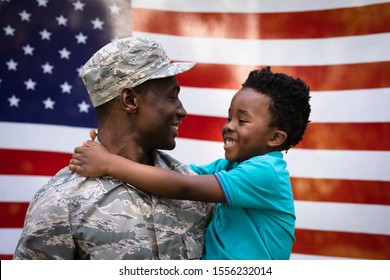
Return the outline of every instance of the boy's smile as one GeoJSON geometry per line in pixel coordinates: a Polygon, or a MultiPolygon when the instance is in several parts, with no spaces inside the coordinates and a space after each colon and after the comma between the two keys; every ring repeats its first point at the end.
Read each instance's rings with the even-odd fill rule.
{"type": "Polygon", "coordinates": [[[231,138],[225,137],[224,138],[224,148],[225,150],[230,148],[235,145],[238,144],[238,141],[235,140],[231,138]]]}

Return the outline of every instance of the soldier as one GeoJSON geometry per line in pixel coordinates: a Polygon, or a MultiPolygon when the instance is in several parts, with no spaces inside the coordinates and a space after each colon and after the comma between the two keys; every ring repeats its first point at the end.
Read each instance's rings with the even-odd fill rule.
{"type": "MultiPolygon", "coordinates": [[[[196,259],[202,256],[205,230],[213,210],[213,205],[205,203],[161,198],[140,190],[131,185],[109,177],[87,178],[72,172],[66,166],[37,192],[29,206],[23,230],[14,255],[14,259],[196,259]]],[[[175,76],[193,67],[195,63],[172,63],[161,46],[150,39],[130,37],[108,44],[95,53],[83,67],[81,76],[97,113],[98,125],[98,141],[111,152],[137,162],[173,170],[185,174],[192,174],[190,170],[184,165],[157,149],[174,150],[178,127],[186,113],[178,97],[180,88],[175,76]]]]}

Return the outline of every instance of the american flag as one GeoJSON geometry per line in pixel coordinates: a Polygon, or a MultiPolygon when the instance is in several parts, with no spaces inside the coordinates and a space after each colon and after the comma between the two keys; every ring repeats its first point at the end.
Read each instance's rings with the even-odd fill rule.
{"type": "Polygon", "coordinates": [[[171,59],[179,61],[197,61],[197,67],[177,77],[182,87],[181,98],[188,114],[180,129],[176,149],[170,153],[184,162],[202,164],[223,156],[221,129],[226,117],[231,98],[252,69],[270,65],[273,72],[283,72],[302,79],[310,85],[312,93],[312,121],[302,143],[287,153],[286,158],[292,179],[297,218],[296,227],[296,239],[291,259],[390,259],[390,24],[390,1],[348,0],[344,1],[264,0],[212,0],[105,0],[40,0],[34,1],[0,0],[0,130],[3,134],[0,138],[0,259],[10,259],[23,226],[24,216],[29,202],[35,191],[69,161],[71,152],[88,136],[88,129],[97,127],[94,112],[78,74],[81,65],[98,49],[113,39],[130,35],[150,37],[163,45],[171,59]]]}

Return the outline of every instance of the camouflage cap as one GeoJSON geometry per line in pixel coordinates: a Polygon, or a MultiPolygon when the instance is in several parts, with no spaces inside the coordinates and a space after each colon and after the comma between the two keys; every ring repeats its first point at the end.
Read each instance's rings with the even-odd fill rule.
{"type": "Polygon", "coordinates": [[[86,87],[94,107],[99,106],[111,100],[119,95],[123,88],[127,87],[131,88],[143,83],[148,80],[174,76],[190,69],[196,64],[193,62],[171,62],[161,45],[154,41],[146,38],[132,37],[127,37],[108,44],[103,47],[90,58],[83,67],[81,73],[81,77],[86,87]]]}

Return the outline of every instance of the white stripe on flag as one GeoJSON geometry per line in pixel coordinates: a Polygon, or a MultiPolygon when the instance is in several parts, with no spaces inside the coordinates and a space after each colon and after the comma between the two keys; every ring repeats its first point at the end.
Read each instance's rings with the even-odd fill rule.
{"type": "Polygon", "coordinates": [[[30,202],[34,195],[38,190],[41,187],[52,177],[50,176],[32,176],[10,175],[0,175],[0,186],[2,186],[0,189],[0,202],[30,202]]]}
{"type": "Polygon", "coordinates": [[[295,201],[296,215],[296,228],[302,229],[347,232],[361,233],[390,235],[390,206],[346,203],[316,202],[306,201],[295,201]]]}
{"type": "Polygon", "coordinates": [[[233,64],[242,65],[269,65],[298,66],[331,65],[386,61],[390,61],[390,33],[375,34],[369,35],[314,39],[253,40],[245,39],[205,38],[181,37],[177,36],[138,32],[133,32],[134,36],[148,37],[162,44],[168,55],[171,59],[176,60],[193,61],[205,63],[233,64]]]}
{"type": "Polygon", "coordinates": [[[82,145],[82,142],[89,139],[89,128],[73,127],[67,126],[25,123],[0,122],[0,131],[7,131],[7,134],[0,138],[0,148],[11,149],[19,149],[43,151],[49,151],[69,153],[73,153],[75,147],[82,145]]]}
{"type": "Polygon", "coordinates": [[[1,228],[0,231],[0,254],[3,255],[7,255],[5,254],[11,255],[15,252],[16,246],[20,236],[22,229],[17,228],[1,228]]]}
{"type": "Polygon", "coordinates": [[[284,12],[316,11],[321,10],[342,8],[351,7],[357,7],[365,5],[370,5],[378,3],[384,3],[389,2],[384,0],[345,0],[341,1],[337,0],[318,1],[296,0],[278,0],[277,4],[275,4],[275,0],[243,0],[237,1],[215,0],[212,1],[208,0],[172,0],[168,1],[164,0],[132,0],[132,8],[139,8],[171,11],[192,12],[218,12],[225,13],[229,12],[236,13],[261,13],[284,12]]]}
{"type": "MultiPolygon", "coordinates": [[[[312,110],[310,118],[313,123],[356,122],[390,122],[390,88],[380,88],[378,89],[350,90],[336,91],[325,91],[311,92],[311,104],[312,110]]],[[[238,90],[230,90],[206,88],[182,87],[180,98],[188,114],[211,116],[226,118],[231,99],[238,90]]]]}

